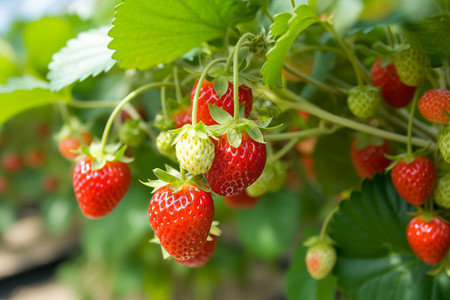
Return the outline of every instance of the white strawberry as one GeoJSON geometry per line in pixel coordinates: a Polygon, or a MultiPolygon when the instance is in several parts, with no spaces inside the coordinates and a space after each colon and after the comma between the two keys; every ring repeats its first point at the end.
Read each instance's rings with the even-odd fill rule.
{"type": "Polygon", "coordinates": [[[213,160],[215,156],[215,148],[213,143],[208,137],[202,138],[197,135],[184,134],[176,143],[176,156],[182,168],[195,175],[198,174],[202,174],[208,171],[212,164],[213,160]]]}

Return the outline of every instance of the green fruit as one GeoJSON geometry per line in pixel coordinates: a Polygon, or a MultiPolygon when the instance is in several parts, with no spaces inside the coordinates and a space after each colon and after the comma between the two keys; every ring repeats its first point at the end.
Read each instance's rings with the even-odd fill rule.
{"type": "Polygon", "coordinates": [[[442,130],[439,134],[438,144],[439,150],[444,160],[448,163],[450,163],[450,125],[447,126],[447,127],[442,130]]]}
{"type": "Polygon", "coordinates": [[[144,131],[140,128],[140,120],[126,120],[122,125],[119,130],[119,138],[122,143],[126,145],[133,146],[137,146],[141,144],[145,136],[145,135],[144,131]]]}
{"type": "Polygon", "coordinates": [[[324,278],[330,273],[334,266],[337,260],[337,256],[336,252],[334,248],[330,243],[324,241],[322,242],[318,242],[308,248],[305,261],[306,261],[307,270],[313,278],[318,280],[324,278]]]}
{"type": "Polygon", "coordinates": [[[248,195],[252,197],[259,197],[269,192],[273,192],[278,190],[283,187],[286,181],[287,174],[283,162],[277,161],[273,163],[266,162],[264,169],[262,173],[255,182],[246,189],[248,195]]]}
{"type": "Polygon", "coordinates": [[[164,155],[168,157],[172,160],[176,161],[175,151],[175,147],[172,144],[174,136],[169,132],[167,131],[161,131],[156,140],[156,146],[159,152],[164,155]]]}
{"type": "Polygon", "coordinates": [[[425,53],[411,47],[400,53],[394,57],[394,64],[397,70],[398,75],[401,81],[406,85],[416,87],[420,84],[426,72],[426,68],[428,67],[428,58],[425,53]]]}
{"type": "Polygon", "coordinates": [[[215,150],[214,145],[209,138],[202,138],[196,135],[192,136],[186,133],[176,144],[176,156],[180,164],[180,166],[192,174],[196,175],[206,173],[210,169],[215,156],[215,150]]]}
{"type": "Polygon", "coordinates": [[[381,102],[381,96],[378,89],[372,86],[360,86],[352,88],[349,92],[349,95],[347,100],[350,111],[356,116],[360,118],[367,118],[372,116],[377,110],[381,102]]]}
{"type": "Polygon", "coordinates": [[[446,174],[438,179],[434,192],[434,199],[436,203],[438,205],[447,209],[450,209],[450,172],[447,172],[446,174]]]}

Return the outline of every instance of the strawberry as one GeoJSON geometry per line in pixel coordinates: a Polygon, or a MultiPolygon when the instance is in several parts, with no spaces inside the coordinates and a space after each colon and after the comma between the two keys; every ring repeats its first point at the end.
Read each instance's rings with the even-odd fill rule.
{"type": "Polygon", "coordinates": [[[79,154],[75,152],[75,151],[79,149],[82,144],[89,146],[91,144],[92,140],[92,135],[88,132],[81,132],[79,137],[72,136],[68,136],[61,140],[58,147],[59,151],[63,157],[70,161],[73,161],[79,154]]]}
{"type": "Polygon", "coordinates": [[[421,82],[428,66],[428,57],[423,52],[411,47],[401,52],[394,57],[394,63],[399,77],[402,82],[406,85],[414,87],[418,87],[421,82]]]}
{"type": "Polygon", "coordinates": [[[443,221],[438,217],[434,215],[430,216],[419,215],[419,216],[412,218],[407,227],[407,239],[414,253],[424,262],[431,265],[436,265],[445,257],[450,246],[450,225],[443,221]]]}
{"type": "Polygon", "coordinates": [[[184,183],[178,191],[174,192],[169,184],[166,185],[156,190],[151,199],[149,206],[149,220],[152,228],[164,249],[178,261],[185,261],[190,259],[199,253],[204,247],[207,241],[213,219],[214,211],[214,205],[211,193],[204,191],[194,184],[188,183],[184,183]]]}
{"type": "Polygon", "coordinates": [[[434,191],[434,199],[436,203],[438,205],[447,209],[450,209],[450,172],[448,172],[441,177],[437,180],[437,182],[436,187],[434,191]]]}
{"type": "Polygon", "coordinates": [[[157,137],[156,142],[156,146],[159,152],[164,155],[176,161],[175,148],[172,144],[174,136],[168,131],[162,131],[157,137]]]}
{"type": "Polygon", "coordinates": [[[434,163],[429,158],[417,155],[411,163],[404,159],[399,161],[392,170],[391,175],[391,180],[399,195],[410,204],[418,206],[423,204],[433,192],[436,179],[436,169],[434,163]]]}
{"type": "Polygon", "coordinates": [[[251,208],[255,206],[259,199],[260,198],[256,197],[249,196],[246,190],[243,190],[243,191],[236,195],[225,197],[224,198],[225,202],[227,206],[233,209],[244,209],[251,208]]]}
{"type": "Polygon", "coordinates": [[[143,130],[141,129],[140,125],[141,121],[139,120],[126,120],[122,125],[119,130],[119,138],[122,143],[129,146],[139,146],[145,138],[145,134],[143,130]]]}
{"type": "Polygon", "coordinates": [[[92,164],[94,159],[91,157],[86,157],[78,162],[73,172],[73,185],[76,198],[84,214],[89,218],[96,219],[104,217],[113,210],[126,193],[130,185],[131,177],[129,168],[126,163],[119,161],[106,161],[105,165],[100,169],[94,171],[92,164]]]}
{"type": "Polygon", "coordinates": [[[176,260],[179,264],[193,268],[198,268],[204,265],[209,261],[213,254],[215,248],[216,242],[216,236],[210,234],[211,240],[206,241],[206,242],[199,252],[188,260],[176,260]]]}
{"type": "MultiPolygon", "coordinates": [[[[202,121],[207,126],[217,124],[213,119],[210,114],[208,105],[216,105],[229,113],[233,116],[234,115],[233,84],[229,82],[227,91],[220,98],[214,88],[214,81],[209,82],[204,80],[200,89],[199,100],[198,98],[197,118],[198,122],[202,121]]],[[[245,117],[248,117],[252,108],[253,100],[252,90],[244,85],[241,85],[238,90],[239,96],[239,104],[245,103],[245,117]]],[[[191,104],[193,103],[195,95],[195,91],[198,83],[197,81],[191,91],[191,104]]]]}
{"type": "Polygon", "coordinates": [[[8,172],[13,173],[20,171],[22,167],[22,160],[20,156],[16,153],[11,152],[3,155],[1,159],[1,165],[4,170],[8,172]]]}
{"type": "Polygon", "coordinates": [[[362,177],[371,179],[376,173],[380,173],[384,172],[385,168],[389,166],[390,162],[384,155],[389,153],[390,149],[389,145],[386,140],[382,145],[378,146],[371,144],[369,144],[362,149],[358,149],[357,144],[357,140],[354,140],[351,147],[351,157],[353,165],[358,173],[362,177]]]}
{"type": "Polygon", "coordinates": [[[440,152],[443,158],[446,162],[450,164],[450,125],[448,125],[439,133],[438,146],[440,152]]]}
{"type": "Polygon", "coordinates": [[[374,86],[381,87],[381,94],[385,101],[391,106],[395,108],[401,108],[406,106],[410,103],[413,98],[416,89],[417,88],[405,85],[400,79],[394,64],[392,63],[384,67],[381,66],[382,59],[378,59],[373,65],[371,69],[372,83],[373,81],[374,86]]]}
{"type": "Polygon", "coordinates": [[[337,257],[335,249],[330,243],[324,241],[322,242],[319,241],[314,244],[308,248],[305,261],[309,273],[313,278],[318,280],[322,279],[328,275],[331,271],[336,263],[337,257]]]}
{"type": "Polygon", "coordinates": [[[186,124],[191,124],[192,122],[192,109],[190,106],[176,112],[173,114],[171,119],[175,121],[175,123],[174,128],[177,129],[182,127],[186,124]]]}
{"type": "Polygon", "coordinates": [[[255,182],[246,189],[249,196],[254,197],[258,197],[263,195],[269,192],[273,192],[278,190],[283,187],[286,182],[287,174],[284,165],[280,160],[275,162],[267,162],[262,173],[255,182]]]}
{"type": "Polygon", "coordinates": [[[423,117],[429,121],[433,123],[440,124],[447,124],[450,120],[450,118],[446,115],[445,111],[450,112],[450,91],[442,89],[432,89],[425,92],[418,102],[418,108],[423,117]]]}
{"type": "Polygon", "coordinates": [[[209,138],[202,138],[197,135],[192,136],[189,134],[185,134],[176,142],[176,156],[179,162],[181,167],[188,171],[192,174],[203,174],[209,170],[213,162],[215,152],[214,145],[209,138]]]}
{"type": "Polygon", "coordinates": [[[209,183],[212,190],[216,193],[222,196],[230,196],[238,194],[257,180],[264,168],[266,160],[266,148],[265,144],[259,143],[250,138],[246,132],[242,132],[242,141],[238,148],[234,148],[228,141],[226,135],[220,136],[218,141],[214,141],[215,147],[215,157],[209,171],[205,173],[205,177],[209,183]]]}
{"type": "Polygon", "coordinates": [[[349,91],[349,95],[347,101],[348,106],[350,110],[356,117],[363,118],[369,118],[375,113],[379,106],[381,102],[381,97],[378,89],[372,86],[358,86],[353,88],[349,91]]]}

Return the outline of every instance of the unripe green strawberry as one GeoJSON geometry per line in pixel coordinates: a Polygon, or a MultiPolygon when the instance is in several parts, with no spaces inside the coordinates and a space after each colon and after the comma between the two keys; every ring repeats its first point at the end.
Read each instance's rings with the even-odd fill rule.
{"type": "Polygon", "coordinates": [[[349,91],[349,95],[347,100],[348,106],[351,112],[356,116],[360,118],[366,118],[370,117],[375,113],[379,106],[381,102],[382,98],[377,88],[370,86],[358,86],[353,88],[349,91]]]}
{"type": "Polygon", "coordinates": [[[435,190],[434,191],[434,199],[436,203],[438,205],[447,209],[450,209],[450,172],[447,172],[446,174],[438,179],[435,190]]]}
{"type": "Polygon", "coordinates": [[[126,145],[133,146],[137,146],[141,144],[145,136],[145,135],[144,131],[140,128],[140,120],[125,120],[125,121],[119,130],[119,138],[122,143],[126,145]]]}
{"type": "Polygon", "coordinates": [[[283,187],[286,181],[287,174],[283,162],[277,161],[273,163],[267,162],[264,168],[262,173],[255,182],[246,189],[248,195],[252,197],[259,197],[269,192],[273,192],[278,190],[283,187]]]}
{"type": "Polygon", "coordinates": [[[394,64],[397,70],[400,80],[406,85],[415,87],[418,86],[421,82],[428,66],[428,58],[425,53],[411,47],[400,53],[394,57],[394,64]]]}
{"type": "Polygon", "coordinates": [[[448,163],[450,163],[450,125],[447,126],[447,127],[442,130],[439,134],[438,144],[439,150],[444,160],[448,163]]]}
{"type": "Polygon", "coordinates": [[[176,156],[180,164],[180,166],[192,174],[202,174],[208,171],[211,167],[213,160],[215,156],[215,150],[214,145],[209,138],[201,138],[196,135],[192,136],[186,133],[176,144],[176,156]]]}
{"type": "Polygon", "coordinates": [[[156,145],[159,152],[164,155],[176,161],[175,151],[175,147],[172,144],[174,136],[169,132],[167,131],[161,131],[156,140],[156,145]]]}
{"type": "Polygon", "coordinates": [[[331,271],[336,263],[337,257],[335,249],[330,243],[326,242],[318,242],[308,248],[306,256],[306,263],[307,269],[311,276],[315,279],[319,280],[327,276],[331,271]]]}

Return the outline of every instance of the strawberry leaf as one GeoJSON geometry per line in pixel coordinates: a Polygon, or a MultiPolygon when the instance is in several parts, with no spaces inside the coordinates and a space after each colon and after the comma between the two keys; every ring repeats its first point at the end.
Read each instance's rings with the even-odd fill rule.
{"type": "Polygon", "coordinates": [[[261,74],[263,77],[263,83],[271,88],[278,87],[282,87],[281,75],[284,59],[294,41],[301,32],[311,25],[319,21],[315,13],[307,4],[296,6],[295,15],[288,20],[287,25],[285,24],[288,17],[284,16],[274,21],[281,22],[280,26],[276,28],[275,33],[281,33],[287,28],[287,29],[277,41],[275,45],[267,54],[267,59],[261,70],[261,74]]]}
{"type": "Polygon", "coordinates": [[[228,81],[226,77],[224,76],[219,76],[214,79],[214,89],[220,98],[221,97],[225,94],[228,88],[228,81]]]}
{"type": "Polygon", "coordinates": [[[397,193],[391,182],[389,175],[378,175],[372,180],[364,180],[361,192],[353,192],[349,200],[345,200],[340,203],[340,209],[334,216],[329,226],[330,237],[335,241],[338,259],[334,272],[338,277],[338,284],[343,290],[344,298],[351,299],[369,299],[378,300],[411,299],[423,300],[428,299],[447,299],[450,292],[450,278],[443,271],[436,276],[430,276],[425,273],[434,268],[422,262],[412,253],[406,238],[406,227],[410,218],[405,214],[415,209],[402,199],[397,193]],[[383,288],[379,288],[382,282],[383,288]]]}
{"type": "Polygon", "coordinates": [[[93,29],[79,34],[76,38],[69,40],[64,48],[52,56],[52,61],[49,65],[50,72],[46,75],[50,82],[50,86],[51,90],[56,91],[60,90],[76,81],[81,81],[90,76],[96,76],[102,72],[108,72],[117,62],[111,58],[113,51],[106,46],[112,40],[107,34],[109,27],[105,26],[97,29],[93,29]]]}

